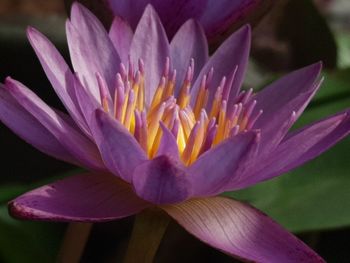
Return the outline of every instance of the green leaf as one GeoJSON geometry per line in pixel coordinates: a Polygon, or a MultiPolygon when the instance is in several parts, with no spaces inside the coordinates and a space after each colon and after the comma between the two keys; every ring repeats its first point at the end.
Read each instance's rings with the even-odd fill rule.
{"type": "Polygon", "coordinates": [[[63,224],[39,222],[30,222],[20,221],[13,219],[8,215],[6,205],[2,205],[0,208],[0,261],[8,263],[18,263],[25,262],[29,263],[44,262],[54,262],[63,232],[63,224]]]}
{"type": "MultiPolygon", "coordinates": [[[[240,200],[245,200],[265,212],[284,226],[290,230],[296,232],[301,232],[313,230],[337,228],[350,225],[350,164],[349,160],[350,138],[346,138],[330,150],[314,160],[295,170],[287,174],[269,181],[259,184],[250,188],[234,192],[225,193],[226,196],[233,197],[240,200]]],[[[348,93],[350,82],[349,69],[328,75],[324,84],[316,99],[324,102],[316,104],[304,113],[295,126],[299,127],[349,107],[350,103],[350,97],[348,93]],[[339,98],[335,101],[328,98],[339,98]]]]}
{"type": "Polygon", "coordinates": [[[350,65],[350,34],[347,32],[343,32],[337,32],[336,35],[336,39],[338,47],[338,65],[340,68],[349,67],[350,65]]]}

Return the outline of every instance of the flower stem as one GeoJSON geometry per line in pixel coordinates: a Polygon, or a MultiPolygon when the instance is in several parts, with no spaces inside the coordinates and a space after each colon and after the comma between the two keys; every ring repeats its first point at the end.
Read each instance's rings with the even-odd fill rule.
{"type": "Polygon", "coordinates": [[[89,223],[70,223],[67,228],[57,259],[57,263],[76,263],[80,262],[80,259],[82,255],[86,244],[88,240],[91,229],[93,224],[89,223]]]}
{"type": "Polygon", "coordinates": [[[149,263],[153,262],[153,258],[155,257],[156,253],[170,221],[170,217],[162,211],[154,209],[149,209],[141,213],[136,216],[131,236],[125,258],[123,263],[149,263]]]}

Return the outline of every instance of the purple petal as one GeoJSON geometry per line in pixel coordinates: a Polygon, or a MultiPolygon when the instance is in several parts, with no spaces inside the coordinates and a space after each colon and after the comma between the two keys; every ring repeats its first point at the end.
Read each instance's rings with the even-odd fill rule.
{"type": "Polygon", "coordinates": [[[130,26],[125,20],[120,17],[116,16],[114,19],[109,32],[109,36],[122,62],[122,63],[126,63],[128,61],[128,57],[133,36],[133,32],[130,26]]]}
{"type": "Polygon", "coordinates": [[[142,163],[134,170],[133,179],[133,184],[135,191],[139,197],[152,203],[158,205],[176,203],[186,200],[191,195],[191,188],[187,176],[181,163],[171,159],[167,156],[163,155],[142,163]]]}
{"type": "Polygon", "coordinates": [[[150,205],[138,198],[129,186],[115,177],[108,174],[82,174],[67,178],[39,188],[25,194],[17,198],[9,203],[9,210],[11,215],[19,219],[61,221],[99,222],[112,220],[129,216],[138,213],[150,205]]]}
{"type": "Polygon", "coordinates": [[[87,9],[83,6],[76,2],[72,5],[71,16],[71,22],[67,21],[66,25],[68,45],[74,70],[80,74],[85,79],[86,83],[82,83],[90,88],[92,94],[98,99],[99,97],[99,92],[96,77],[96,72],[100,73],[105,80],[111,92],[114,92],[115,76],[119,68],[120,60],[118,55],[108,35],[100,21],[87,9]]]}
{"type": "Polygon", "coordinates": [[[115,15],[117,15],[125,19],[125,20],[129,22],[133,29],[135,29],[142,15],[145,8],[150,1],[148,0],[134,0],[136,1],[130,0],[108,0],[113,11],[115,15]]]}
{"type": "Polygon", "coordinates": [[[115,14],[121,16],[131,24],[132,28],[136,28],[136,26],[141,17],[144,10],[147,4],[151,4],[155,9],[159,15],[163,24],[165,27],[169,36],[171,38],[184,22],[191,18],[197,18],[205,11],[206,5],[207,0],[171,0],[169,1],[159,0],[108,0],[115,14]]]}
{"type": "Polygon", "coordinates": [[[101,105],[91,93],[89,89],[82,85],[77,76],[74,79],[75,91],[79,106],[87,124],[89,126],[89,130],[90,132],[91,121],[93,117],[95,110],[101,107],[101,105]]]}
{"type": "MultiPolygon", "coordinates": [[[[203,68],[194,84],[191,94],[197,94],[202,77],[206,74],[214,67],[214,75],[209,87],[209,98],[207,108],[211,108],[212,101],[216,90],[219,85],[221,80],[224,76],[229,77],[235,69],[238,66],[232,86],[231,92],[228,101],[228,105],[231,105],[230,101],[235,97],[242,84],[248,61],[249,56],[251,27],[247,25],[237,31],[228,38],[216,51],[210,58],[209,60],[203,68]]],[[[194,104],[196,96],[191,96],[191,103],[194,104]]]]}
{"type": "Polygon", "coordinates": [[[5,87],[10,94],[14,97],[21,106],[25,109],[53,135],[77,160],[85,166],[92,169],[103,170],[104,166],[101,159],[96,146],[77,130],[60,116],[64,113],[59,114],[47,105],[29,89],[19,82],[9,78],[7,78],[5,87]]]}
{"type": "Polygon", "coordinates": [[[177,94],[186,76],[186,72],[188,67],[190,63],[191,58],[193,58],[195,63],[194,80],[198,77],[200,71],[208,59],[208,46],[204,31],[200,25],[195,21],[191,19],[184,24],[175,35],[170,44],[170,50],[171,60],[174,68],[177,72],[177,84],[175,94],[177,94]]]}
{"type": "Polygon", "coordinates": [[[0,120],[7,126],[15,133],[25,141],[44,153],[49,155],[55,158],[75,164],[80,164],[49,131],[36,119],[30,114],[3,88],[0,84],[0,120]]]}
{"type": "Polygon", "coordinates": [[[343,112],[310,125],[304,128],[291,133],[287,138],[283,140],[277,148],[263,159],[259,160],[253,170],[251,170],[248,174],[244,175],[244,179],[240,183],[236,185],[235,189],[244,188],[269,179],[282,174],[316,157],[334,145],[350,133],[350,109],[346,113],[343,112]]]}
{"type": "Polygon", "coordinates": [[[140,163],[146,161],[147,157],[145,153],[134,137],[118,121],[114,119],[107,113],[102,110],[96,110],[91,123],[91,130],[105,164],[110,171],[124,180],[130,182],[132,178],[133,171],[140,163]]]}
{"type": "Polygon", "coordinates": [[[86,124],[78,107],[77,99],[75,95],[74,88],[73,79],[74,77],[69,67],[61,55],[49,40],[43,35],[34,28],[29,27],[27,30],[27,35],[30,42],[39,59],[44,70],[54,89],[56,93],[59,97],[70,114],[79,125],[82,129],[85,133],[87,130],[86,124]]]}
{"type": "Polygon", "coordinates": [[[188,168],[189,179],[192,183],[194,196],[205,196],[214,195],[222,192],[222,188],[229,182],[235,179],[236,176],[239,176],[244,164],[250,159],[252,152],[256,152],[259,139],[259,133],[255,131],[251,131],[233,137],[228,139],[209,151],[200,156],[198,160],[188,168]]]}
{"type": "Polygon", "coordinates": [[[181,204],[164,207],[162,208],[189,232],[202,241],[232,256],[246,260],[255,262],[284,263],[300,262],[307,263],[319,263],[326,262],[301,241],[284,229],[271,219],[261,212],[250,206],[234,200],[222,197],[215,197],[203,199],[194,199],[181,204]]]}
{"type": "Polygon", "coordinates": [[[160,121],[160,126],[163,132],[158,150],[157,151],[157,155],[155,156],[160,156],[165,155],[172,159],[176,161],[180,161],[180,156],[176,139],[175,137],[167,127],[161,122],[160,121]]]}
{"type": "Polygon", "coordinates": [[[228,0],[222,0],[218,2],[217,0],[209,0],[205,11],[199,19],[199,21],[205,29],[208,39],[212,39],[228,30],[231,26],[238,22],[243,21],[246,15],[260,5],[264,1],[258,0],[234,0],[236,1],[228,0]]]}
{"type": "Polygon", "coordinates": [[[154,9],[149,5],[148,5],[136,29],[130,50],[131,61],[136,65],[137,65],[139,59],[143,59],[145,66],[145,103],[149,106],[154,93],[156,89],[164,69],[166,58],[169,57],[169,44],[163,27],[154,9]]]}
{"type": "Polygon", "coordinates": [[[255,108],[258,110],[262,109],[263,113],[256,122],[254,126],[257,129],[261,129],[262,134],[261,143],[261,152],[267,152],[277,146],[293,123],[301,114],[317,90],[319,86],[317,82],[320,72],[322,66],[320,62],[293,72],[269,85],[256,95],[257,104],[255,108]],[[295,116],[291,115],[295,112],[295,116]]]}

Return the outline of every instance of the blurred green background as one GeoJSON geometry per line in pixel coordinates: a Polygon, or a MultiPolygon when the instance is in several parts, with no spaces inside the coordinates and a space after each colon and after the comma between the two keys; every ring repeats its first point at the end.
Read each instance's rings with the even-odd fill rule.
{"type": "MultiPolygon", "coordinates": [[[[325,63],[325,81],[321,89],[296,125],[301,126],[350,106],[350,0],[281,0],[273,8],[254,29],[253,36],[252,55],[245,86],[258,89],[284,73],[319,60],[325,63]]],[[[245,190],[225,194],[251,203],[268,214],[285,227],[299,236],[329,262],[350,262],[350,138],[347,138],[322,156],[294,171],[281,177],[245,190]]],[[[61,223],[25,222],[14,220],[7,213],[6,203],[17,195],[35,187],[73,173],[75,168],[44,155],[22,141],[4,126],[0,125],[1,172],[0,181],[0,262],[8,263],[27,262],[54,262],[66,225],[61,223]]],[[[0,82],[9,75],[27,85],[49,104],[63,109],[40,66],[25,36],[26,25],[36,26],[50,38],[69,61],[64,31],[64,23],[66,16],[63,0],[0,0],[0,82]]],[[[168,229],[157,255],[156,262],[235,262],[233,259],[205,245],[188,234],[173,222],[168,229]]],[[[95,224],[81,262],[119,262],[125,249],[132,226],[133,217],[109,223],[95,224]]]]}

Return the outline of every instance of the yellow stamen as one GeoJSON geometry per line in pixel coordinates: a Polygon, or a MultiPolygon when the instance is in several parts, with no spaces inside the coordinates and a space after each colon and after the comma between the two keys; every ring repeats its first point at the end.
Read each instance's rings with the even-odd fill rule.
{"type": "Polygon", "coordinates": [[[181,90],[180,95],[178,100],[178,104],[180,107],[182,109],[186,107],[188,105],[190,97],[189,92],[190,88],[190,84],[188,83],[186,84],[185,84],[181,90]]]}
{"type": "Polygon", "coordinates": [[[219,114],[218,127],[218,128],[215,139],[214,140],[214,145],[215,145],[221,141],[224,137],[224,134],[226,122],[226,111],[227,105],[226,101],[223,101],[221,107],[219,114]]]}
{"type": "Polygon", "coordinates": [[[159,128],[159,122],[161,119],[163,115],[165,108],[165,103],[163,102],[160,106],[159,108],[150,119],[150,121],[148,129],[148,146],[149,152],[150,154],[154,141],[155,137],[159,128]]]}
{"type": "Polygon", "coordinates": [[[153,97],[152,102],[150,107],[150,111],[151,111],[159,105],[161,101],[163,92],[164,92],[165,84],[165,78],[163,77],[159,84],[157,89],[153,97]]]}

